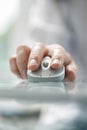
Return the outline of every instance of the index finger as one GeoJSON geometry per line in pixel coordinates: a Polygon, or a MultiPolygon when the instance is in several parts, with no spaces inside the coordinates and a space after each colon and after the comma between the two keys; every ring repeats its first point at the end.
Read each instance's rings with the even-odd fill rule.
{"type": "Polygon", "coordinates": [[[47,54],[46,53],[47,49],[46,49],[44,44],[40,43],[36,43],[38,44],[35,44],[32,48],[31,52],[28,63],[28,69],[32,70],[33,71],[37,70],[39,67],[43,57],[45,57],[43,56],[47,54]]]}

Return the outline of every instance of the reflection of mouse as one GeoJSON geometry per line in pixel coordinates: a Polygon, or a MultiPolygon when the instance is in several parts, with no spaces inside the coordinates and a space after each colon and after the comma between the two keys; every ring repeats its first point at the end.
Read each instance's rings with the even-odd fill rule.
{"type": "Polygon", "coordinates": [[[30,71],[29,69],[27,73],[29,81],[32,82],[58,82],[59,81],[60,82],[61,80],[62,82],[65,76],[65,67],[63,66],[59,69],[55,70],[50,68],[51,58],[47,56],[45,57],[44,57],[41,63],[41,64],[40,68],[36,71],[30,71]]]}

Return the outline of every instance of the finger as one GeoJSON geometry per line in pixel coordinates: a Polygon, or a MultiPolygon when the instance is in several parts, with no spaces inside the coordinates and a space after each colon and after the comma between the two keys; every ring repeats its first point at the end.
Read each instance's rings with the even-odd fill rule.
{"type": "Polygon", "coordinates": [[[52,58],[51,67],[54,69],[58,69],[59,68],[64,64],[66,70],[66,74],[65,78],[69,80],[73,80],[71,81],[75,80],[77,71],[77,67],[75,63],[72,59],[70,54],[64,50],[64,48],[60,46],[56,46],[56,48],[53,46],[48,49],[50,49],[49,52],[49,56],[50,54],[52,58]]]}
{"type": "Polygon", "coordinates": [[[74,61],[73,60],[70,62],[71,63],[67,65],[66,68],[66,78],[65,76],[66,80],[74,81],[76,77],[77,71],[77,67],[74,61]]]}
{"type": "Polygon", "coordinates": [[[71,56],[68,52],[65,52],[64,63],[65,66],[71,63],[73,60],[71,56]]]}
{"type": "Polygon", "coordinates": [[[34,71],[38,69],[42,60],[42,59],[46,53],[46,49],[44,44],[38,43],[40,44],[35,44],[32,48],[31,53],[29,58],[28,67],[30,70],[34,71]]]}
{"type": "Polygon", "coordinates": [[[20,73],[22,77],[23,78],[27,78],[27,68],[28,60],[30,52],[30,48],[26,46],[22,45],[18,47],[17,50],[17,58],[16,59],[18,68],[20,73]]]}
{"type": "Polygon", "coordinates": [[[67,51],[65,54],[65,59],[64,63],[66,72],[66,75],[65,80],[71,80],[71,81],[75,80],[77,72],[77,67],[74,61],[71,56],[67,51]]]}
{"type": "Polygon", "coordinates": [[[21,78],[21,76],[16,63],[16,57],[11,57],[9,61],[11,72],[15,74],[16,75],[21,78]]]}
{"type": "Polygon", "coordinates": [[[65,53],[65,52],[63,48],[55,48],[57,49],[53,49],[53,51],[51,55],[52,59],[51,66],[53,69],[59,69],[64,63],[64,59],[65,55],[64,57],[65,53]]]}

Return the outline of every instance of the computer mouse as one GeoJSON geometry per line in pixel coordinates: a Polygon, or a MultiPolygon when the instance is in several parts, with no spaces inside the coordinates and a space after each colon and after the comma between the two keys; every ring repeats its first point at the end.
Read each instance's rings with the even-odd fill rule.
{"type": "Polygon", "coordinates": [[[51,68],[50,64],[51,66],[51,58],[47,56],[43,58],[40,66],[38,70],[34,71],[29,70],[27,71],[27,75],[29,82],[60,82],[64,80],[65,74],[65,68],[63,65],[60,69],[56,69],[56,70],[51,68]]]}

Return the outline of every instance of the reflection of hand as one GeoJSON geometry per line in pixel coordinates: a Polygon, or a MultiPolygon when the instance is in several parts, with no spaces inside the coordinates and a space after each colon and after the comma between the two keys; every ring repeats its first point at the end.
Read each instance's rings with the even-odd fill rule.
{"type": "Polygon", "coordinates": [[[78,87],[79,87],[77,83],[78,82],[64,82],[66,92],[69,94],[76,94],[78,91],[78,87]]]}
{"type": "Polygon", "coordinates": [[[10,67],[12,72],[22,78],[27,78],[27,69],[29,69],[33,71],[37,70],[39,67],[43,57],[46,56],[50,56],[52,60],[51,62],[51,66],[53,69],[57,69],[61,67],[63,65],[65,66],[66,74],[65,78],[69,80],[74,80],[76,78],[76,74],[77,68],[75,63],[72,59],[69,53],[67,52],[66,51],[63,47],[57,44],[48,45],[42,44],[36,44],[31,48],[28,46],[22,45],[17,48],[17,50],[16,57],[11,57],[10,60],[10,67]]]}

